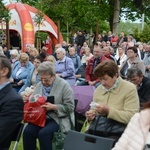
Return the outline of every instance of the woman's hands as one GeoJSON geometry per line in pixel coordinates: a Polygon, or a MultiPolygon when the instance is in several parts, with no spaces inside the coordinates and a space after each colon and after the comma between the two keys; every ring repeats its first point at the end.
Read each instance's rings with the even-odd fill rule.
{"type": "Polygon", "coordinates": [[[10,83],[14,83],[14,79],[12,78],[10,78],[10,83]]]}
{"type": "Polygon", "coordinates": [[[109,111],[109,107],[104,104],[98,103],[100,104],[98,104],[94,107],[96,108],[92,110],[92,109],[88,111],[87,111],[85,115],[88,120],[88,121],[92,121],[95,117],[97,113],[101,115],[108,115],[109,111]]]}
{"type": "Polygon", "coordinates": [[[48,111],[53,110],[53,111],[57,111],[57,105],[53,104],[49,102],[46,103],[40,107],[42,107],[44,108],[48,111]]]}
{"type": "Polygon", "coordinates": [[[88,121],[92,121],[95,117],[96,116],[96,112],[94,110],[90,110],[88,111],[87,111],[85,115],[88,121]]]}
{"type": "Polygon", "coordinates": [[[104,104],[101,104],[101,103],[97,105],[95,109],[96,112],[102,115],[108,115],[109,111],[109,107],[104,104]]]}

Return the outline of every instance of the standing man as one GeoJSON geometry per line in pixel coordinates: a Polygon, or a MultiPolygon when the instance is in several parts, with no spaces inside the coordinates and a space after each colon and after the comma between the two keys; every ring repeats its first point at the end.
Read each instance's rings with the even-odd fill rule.
{"type": "Polygon", "coordinates": [[[14,132],[18,127],[23,118],[23,101],[21,97],[12,87],[9,80],[11,73],[11,65],[9,60],[4,56],[0,55],[0,150],[8,150],[11,143],[14,132]]]}

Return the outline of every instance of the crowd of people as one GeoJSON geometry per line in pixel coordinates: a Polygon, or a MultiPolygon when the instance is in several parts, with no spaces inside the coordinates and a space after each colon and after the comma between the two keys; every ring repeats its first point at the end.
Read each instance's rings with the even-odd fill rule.
{"type": "MultiPolygon", "coordinates": [[[[71,86],[95,86],[95,91],[93,97],[93,101],[97,104],[95,109],[91,109],[84,114],[90,123],[98,116],[103,116],[121,123],[125,124],[127,127],[122,136],[110,135],[106,137],[110,138],[114,138],[117,142],[113,150],[127,150],[134,142],[126,140],[127,136],[132,137],[132,132],[130,135],[130,130],[135,127],[133,121],[141,122],[145,118],[144,113],[149,115],[150,87],[150,45],[142,42],[137,42],[132,35],[125,36],[124,32],[121,32],[120,37],[110,32],[103,31],[102,34],[94,35],[93,34],[92,45],[90,45],[89,34],[81,31],[76,32],[78,33],[73,34],[70,40],[70,44],[64,41],[55,45],[54,50],[52,50],[51,39],[49,35],[47,37],[40,50],[38,50],[34,47],[27,45],[25,53],[14,49],[9,51],[4,44],[0,49],[0,90],[1,94],[9,92],[9,94],[0,98],[0,140],[0,149],[8,149],[11,142],[11,135],[23,118],[23,101],[26,102],[28,98],[32,95],[40,94],[47,97],[51,96],[55,96],[55,103],[46,102],[42,107],[47,111],[46,123],[44,127],[40,127],[29,123],[26,127],[23,134],[23,144],[24,150],[36,150],[36,140],[38,137],[41,150],[52,150],[52,142],[53,135],[59,128],[59,123],[58,118],[63,117],[63,129],[66,133],[70,129],[69,122],[64,106],[67,105],[71,113],[72,120],[74,120],[74,95],[71,86]],[[33,89],[33,93],[30,95],[21,94],[29,87],[33,89]],[[12,129],[9,129],[10,133],[5,137],[3,132],[7,130],[9,124],[12,124],[12,129]],[[121,148],[122,143],[127,146],[121,148]]],[[[138,131],[140,137],[144,135],[144,139],[141,144],[141,150],[147,143],[147,136],[149,132],[150,123],[148,121],[147,129],[142,132],[138,131]]],[[[136,125],[134,130],[142,129],[141,125],[136,125]]]]}

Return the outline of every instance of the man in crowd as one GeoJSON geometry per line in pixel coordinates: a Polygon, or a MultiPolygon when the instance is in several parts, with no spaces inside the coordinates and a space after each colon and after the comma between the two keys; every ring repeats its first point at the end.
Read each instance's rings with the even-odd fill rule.
{"type": "Polygon", "coordinates": [[[11,65],[9,60],[4,56],[0,55],[0,150],[8,150],[11,143],[14,132],[19,126],[23,118],[23,101],[21,97],[12,87],[9,80],[11,73],[11,65]]]}
{"type": "Polygon", "coordinates": [[[78,85],[89,85],[97,87],[100,83],[98,78],[95,77],[93,71],[94,73],[94,68],[100,63],[105,60],[106,60],[108,59],[104,56],[103,56],[101,48],[99,46],[95,45],[94,48],[93,52],[94,56],[90,59],[89,60],[85,70],[85,79],[87,80],[83,81],[80,82],[76,84],[78,85]]]}
{"type": "Polygon", "coordinates": [[[131,81],[132,83],[136,85],[137,89],[140,102],[141,103],[139,104],[144,103],[148,101],[150,101],[150,81],[147,77],[146,78],[143,74],[141,70],[137,67],[132,67],[128,69],[127,72],[127,79],[131,81]]]}

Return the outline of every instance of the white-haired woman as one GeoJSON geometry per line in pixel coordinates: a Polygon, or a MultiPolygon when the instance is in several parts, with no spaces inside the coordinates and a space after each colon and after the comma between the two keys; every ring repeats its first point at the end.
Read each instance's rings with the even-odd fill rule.
{"type": "Polygon", "coordinates": [[[19,55],[18,50],[14,49],[12,50],[10,50],[10,56],[11,56],[10,58],[12,69],[14,65],[18,60],[19,55]]]}
{"type": "Polygon", "coordinates": [[[70,112],[72,122],[74,119],[74,107],[73,92],[69,84],[64,80],[59,77],[55,74],[54,64],[51,62],[45,61],[47,62],[44,62],[39,65],[37,70],[40,77],[41,82],[37,84],[35,89],[33,95],[39,94],[47,97],[52,96],[54,96],[54,104],[47,101],[43,106],[46,110],[47,115],[46,120],[45,126],[44,127],[40,127],[36,125],[29,123],[28,124],[25,129],[23,135],[23,144],[24,150],[36,150],[36,140],[38,137],[40,148],[40,150],[52,150],[52,141],[54,133],[54,132],[58,131],[59,127],[59,122],[58,118],[60,117],[62,121],[61,127],[63,131],[63,132],[67,132],[71,129],[70,128],[69,120],[67,116],[64,105],[67,105],[70,112]]]}
{"type": "Polygon", "coordinates": [[[74,65],[72,59],[66,56],[66,52],[64,48],[58,48],[56,51],[56,55],[58,60],[56,61],[55,66],[55,70],[57,75],[62,78],[66,80],[70,85],[74,85],[76,80],[75,77],[75,70],[74,65]]]}

